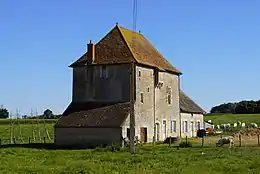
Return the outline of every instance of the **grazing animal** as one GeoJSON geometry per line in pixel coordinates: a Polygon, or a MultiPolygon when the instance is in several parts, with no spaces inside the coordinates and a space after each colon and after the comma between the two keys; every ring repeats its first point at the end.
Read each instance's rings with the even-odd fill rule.
{"type": "Polygon", "coordinates": [[[227,137],[224,137],[218,140],[218,143],[217,141],[216,146],[221,147],[219,146],[223,146],[225,144],[229,144],[230,149],[233,145],[234,147],[234,137],[230,136],[227,137]]]}
{"type": "Polygon", "coordinates": [[[216,125],[216,128],[219,129],[220,129],[220,125],[216,125]]]}
{"type": "Polygon", "coordinates": [[[258,127],[256,123],[250,123],[250,127],[255,128],[257,128],[258,127]]]}
{"type": "Polygon", "coordinates": [[[243,124],[240,126],[245,127],[245,123],[241,123],[243,124]]]}
{"type": "Polygon", "coordinates": [[[237,123],[234,123],[233,127],[237,127],[237,123]]]}

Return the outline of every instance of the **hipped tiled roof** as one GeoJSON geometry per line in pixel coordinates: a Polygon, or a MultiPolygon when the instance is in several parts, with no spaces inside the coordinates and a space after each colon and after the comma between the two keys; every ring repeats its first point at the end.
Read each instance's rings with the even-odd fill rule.
{"type": "Polygon", "coordinates": [[[74,112],[85,111],[98,108],[103,107],[105,107],[111,105],[117,104],[120,102],[103,102],[93,101],[89,101],[87,102],[71,102],[69,105],[63,113],[63,114],[61,115],[66,116],[74,112]]]}
{"type": "Polygon", "coordinates": [[[108,127],[119,127],[124,123],[129,113],[130,105],[127,101],[127,103],[120,103],[104,107],[102,107],[85,111],[81,111],[72,113],[66,116],[61,117],[57,122],[55,126],[56,127],[108,127]]]}
{"type": "Polygon", "coordinates": [[[180,91],[180,108],[181,112],[191,113],[195,113],[202,114],[207,113],[199,106],[190,98],[181,90],[180,91]]]}
{"type": "MultiPolygon", "coordinates": [[[[135,62],[141,64],[146,65],[157,68],[164,71],[169,71],[177,74],[181,74],[181,72],[171,65],[155,48],[142,34],[134,32],[123,27],[116,25],[112,30],[95,45],[95,58],[93,64],[109,64],[128,63],[135,62]],[[132,42],[134,42],[134,47],[132,46],[132,42]]],[[[70,67],[81,66],[85,65],[87,61],[87,53],[80,57],[77,61],[70,65],[70,67]]]]}

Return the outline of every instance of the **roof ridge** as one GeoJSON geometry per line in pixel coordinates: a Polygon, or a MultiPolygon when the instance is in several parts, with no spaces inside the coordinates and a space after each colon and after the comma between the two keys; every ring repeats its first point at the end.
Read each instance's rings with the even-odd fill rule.
{"type": "Polygon", "coordinates": [[[133,33],[143,36],[141,33],[134,31],[120,25],[117,25],[118,27],[126,30],[133,33]]]}
{"type": "Polygon", "coordinates": [[[203,111],[205,112],[203,108],[202,108],[192,99],[182,90],[180,88],[180,92],[191,101],[199,108],[203,111]]]}
{"type": "MultiPolygon", "coordinates": [[[[123,40],[127,46],[135,62],[138,62],[131,47],[128,42],[127,42],[125,37],[122,31],[121,32],[121,28],[132,32],[132,31],[121,26],[117,25],[116,24],[117,29],[118,29],[120,34],[123,39],[123,40]]],[[[134,31],[133,33],[135,33],[134,31]]]]}

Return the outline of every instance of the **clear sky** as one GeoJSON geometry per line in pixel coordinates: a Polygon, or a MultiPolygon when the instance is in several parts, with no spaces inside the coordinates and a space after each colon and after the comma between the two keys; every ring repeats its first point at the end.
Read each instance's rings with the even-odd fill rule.
{"type": "MultiPolygon", "coordinates": [[[[141,30],[142,34],[148,38],[152,43],[173,65],[183,72],[181,79],[181,88],[195,101],[207,111],[213,106],[224,102],[244,100],[260,100],[260,82],[259,78],[260,70],[260,0],[220,0],[216,1],[198,0],[175,1],[171,0],[160,1],[150,0],[140,0],[138,8],[137,30],[141,30]]],[[[78,0],[74,1],[50,0],[39,1],[4,0],[0,2],[0,75],[1,79],[0,90],[0,103],[13,112],[17,109],[26,114],[30,113],[31,108],[36,109],[40,112],[47,108],[51,109],[56,113],[61,113],[71,101],[72,82],[72,71],[67,66],[81,56],[86,51],[86,45],[91,38],[95,43],[115,26],[116,22],[125,27],[132,29],[132,0],[78,0]]]]}

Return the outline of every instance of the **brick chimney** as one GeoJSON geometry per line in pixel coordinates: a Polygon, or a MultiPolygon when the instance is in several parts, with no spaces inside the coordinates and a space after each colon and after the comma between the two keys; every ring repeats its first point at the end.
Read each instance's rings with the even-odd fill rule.
{"type": "Polygon", "coordinates": [[[87,62],[88,64],[92,64],[94,62],[95,58],[95,46],[92,42],[92,41],[91,39],[87,47],[87,53],[88,51],[87,56],[87,62]]]}

